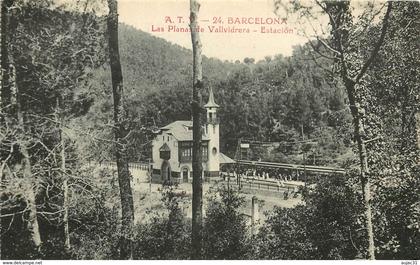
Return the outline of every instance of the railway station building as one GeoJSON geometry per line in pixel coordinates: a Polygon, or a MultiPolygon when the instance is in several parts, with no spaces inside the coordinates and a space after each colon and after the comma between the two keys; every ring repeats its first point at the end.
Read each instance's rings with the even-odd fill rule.
{"type": "MultiPolygon", "coordinates": [[[[192,120],[175,121],[159,129],[152,143],[152,165],[153,167],[152,182],[159,183],[170,181],[175,183],[192,182],[192,157],[193,135],[193,125],[192,120]]],[[[220,165],[226,163],[234,163],[235,161],[220,152],[220,143],[219,134],[220,120],[217,113],[220,106],[215,101],[212,89],[210,89],[208,102],[204,106],[206,110],[206,117],[202,129],[202,144],[201,148],[202,156],[202,175],[205,180],[219,177],[220,165]]]]}

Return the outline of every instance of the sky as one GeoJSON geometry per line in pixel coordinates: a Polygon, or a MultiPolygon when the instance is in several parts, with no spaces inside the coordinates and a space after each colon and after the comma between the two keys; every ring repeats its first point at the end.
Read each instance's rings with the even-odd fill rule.
{"type": "MultiPolygon", "coordinates": [[[[201,6],[199,14],[199,23],[205,32],[200,32],[203,55],[229,61],[242,60],[247,57],[259,60],[265,57],[280,54],[287,56],[292,54],[293,46],[305,43],[307,38],[298,35],[297,25],[288,19],[284,21],[275,14],[273,0],[200,0],[201,6]],[[234,28],[246,31],[241,33],[215,32],[220,27],[226,30],[234,28]],[[262,33],[272,30],[279,33],[262,33]],[[245,33],[248,28],[249,33],[245,33]],[[209,31],[214,28],[213,32],[209,31]]],[[[180,32],[175,29],[188,29],[189,5],[189,0],[119,0],[119,21],[186,48],[191,49],[191,39],[190,32],[180,32]]]]}
{"type": "MultiPolygon", "coordinates": [[[[310,7],[312,15],[311,19],[306,15],[299,19],[284,8],[280,8],[279,15],[275,14],[274,0],[199,0],[201,6],[198,19],[201,28],[200,34],[202,45],[202,53],[207,56],[229,61],[242,60],[247,57],[253,58],[257,61],[267,56],[272,56],[280,54],[284,56],[291,56],[295,46],[304,44],[315,36],[325,36],[328,32],[328,18],[312,0],[299,0],[299,4],[310,7]],[[240,31],[232,34],[232,30],[240,31]],[[308,35],[304,37],[303,32],[308,35]]],[[[118,0],[119,21],[183,47],[191,49],[191,36],[189,31],[189,0],[118,0]]],[[[369,13],[365,13],[366,7],[373,8],[372,14],[376,15],[371,19],[372,23],[378,23],[385,10],[386,0],[360,0],[351,2],[353,22],[357,22],[359,19],[366,20],[369,13]]],[[[106,1],[78,0],[54,0],[59,4],[64,4],[72,8],[83,9],[85,3],[91,3],[91,8],[98,14],[107,15],[106,1]]],[[[292,0],[281,0],[282,5],[289,7],[292,0]]]]}

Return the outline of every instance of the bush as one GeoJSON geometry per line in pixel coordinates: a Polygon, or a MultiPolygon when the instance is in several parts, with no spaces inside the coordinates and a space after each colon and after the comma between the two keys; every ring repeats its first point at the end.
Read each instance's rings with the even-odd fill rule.
{"type": "Polygon", "coordinates": [[[190,255],[191,235],[191,224],[190,220],[187,220],[182,211],[181,205],[183,202],[183,194],[176,193],[173,186],[163,186],[162,191],[162,200],[165,206],[164,213],[155,212],[150,220],[144,224],[139,224],[135,226],[134,249],[134,259],[160,259],[164,260],[173,259],[188,259],[190,255]]]}
{"type": "Polygon", "coordinates": [[[121,220],[120,215],[120,206],[116,181],[116,177],[111,169],[86,168],[80,174],[83,180],[73,191],[73,195],[70,202],[70,236],[72,248],[71,253],[75,259],[119,259],[119,251],[120,229],[121,220]]]}
{"type": "Polygon", "coordinates": [[[262,259],[312,259],[316,257],[316,248],[309,237],[308,222],[311,217],[311,214],[306,206],[301,205],[291,209],[285,209],[277,207],[271,212],[269,213],[265,224],[261,228],[256,238],[256,242],[258,246],[258,256],[255,258],[262,259]]]}
{"type": "Polygon", "coordinates": [[[303,191],[305,204],[289,209],[277,208],[269,214],[266,222],[260,230],[257,238],[259,258],[266,259],[353,259],[361,257],[366,251],[363,246],[366,246],[364,229],[363,211],[361,197],[354,189],[347,176],[330,176],[321,180],[311,189],[303,191]]]}
{"type": "Polygon", "coordinates": [[[203,236],[203,251],[205,259],[243,259],[252,258],[250,239],[250,231],[247,225],[245,217],[238,211],[242,207],[245,201],[240,195],[238,191],[221,185],[215,192],[210,192],[207,199],[208,205],[204,221],[203,236]]]}

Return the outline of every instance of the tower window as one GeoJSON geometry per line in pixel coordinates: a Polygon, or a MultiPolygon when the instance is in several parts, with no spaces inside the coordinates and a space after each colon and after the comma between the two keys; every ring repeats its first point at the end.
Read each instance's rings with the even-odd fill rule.
{"type": "Polygon", "coordinates": [[[203,161],[207,161],[208,155],[208,144],[206,143],[202,143],[202,149],[201,147],[202,153],[202,157],[203,161]]]}

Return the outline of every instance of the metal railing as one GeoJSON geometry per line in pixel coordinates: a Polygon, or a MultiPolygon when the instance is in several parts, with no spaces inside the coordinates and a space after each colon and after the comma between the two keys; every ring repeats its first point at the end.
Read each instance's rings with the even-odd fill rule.
{"type": "Polygon", "coordinates": [[[346,170],[341,168],[339,168],[320,166],[307,165],[293,164],[280,163],[270,162],[255,161],[245,160],[236,160],[237,164],[242,165],[254,166],[270,168],[276,168],[294,170],[301,171],[305,171],[309,173],[330,174],[346,174],[346,170]]]}
{"type": "MultiPolygon", "coordinates": [[[[129,163],[129,169],[143,170],[145,171],[149,170],[149,163],[147,162],[131,162],[133,163],[129,163]]],[[[102,165],[106,167],[116,167],[117,165],[117,163],[113,161],[105,161],[107,162],[103,162],[99,164],[102,165]]]]}
{"type": "Polygon", "coordinates": [[[264,193],[263,194],[271,196],[274,195],[283,197],[286,200],[290,198],[297,198],[301,192],[299,188],[302,185],[291,183],[283,183],[281,184],[275,181],[262,179],[260,180],[252,178],[244,178],[243,176],[238,179],[235,177],[228,178],[227,176],[224,180],[224,183],[232,187],[236,187],[240,190],[257,190],[264,193]]]}

